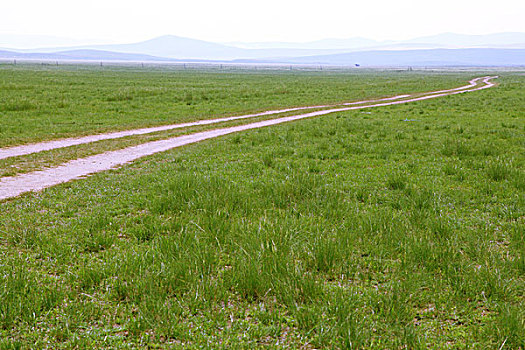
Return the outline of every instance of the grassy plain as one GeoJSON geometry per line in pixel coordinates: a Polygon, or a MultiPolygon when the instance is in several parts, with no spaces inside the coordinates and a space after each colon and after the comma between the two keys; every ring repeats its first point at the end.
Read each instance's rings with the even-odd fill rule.
{"type": "MultiPolygon", "coordinates": [[[[73,348],[181,347],[362,348],[525,348],[525,137],[524,95],[525,76],[507,74],[498,80],[498,88],[410,104],[343,113],[227,136],[148,157],[123,168],[0,203],[0,349],[32,347],[73,348]]],[[[208,107],[213,115],[277,106],[318,103],[455,87],[469,80],[473,74],[431,75],[394,73],[324,75],[319,73],[247,74],[243,83],[243,74],[191,73],[201,91],[214,90],[218,80],[226,93],[195,104],[195,115],[204,117],[208,107]],[[232,86],[232,96],[244,83],[249,97],[242,103],[228,97],[226,86],[232,86]],[[287,94],[273,90],[280,80],[288,81],[287,94]],[[265,86],[260,96],[249,95],[265,86]]],[[[121,117],[91,125],[91,132],[183,120],[185,106],[171,108],[163,98],[147,112],[127,110],[135,98],[121,105],[127,112],[121,117]]],[[[32,72],[3,69],[1,75],[24,76],[27,87],[43,85],[39,75],[52,75],[59,86],[83,74],[104,87],[141,76],[154,82],[165,78],[161,72],[143,73],[110,71],[99,77],[91,71],[39,72],[34,79],[32,72]]],[[[62,123],[49,123],[60,136],[87,133],[80,124],[89,125],[88,104],[79,108],[79,123],[62,129],[62,123]]],[[[44,138],[36,118],[34,128],[8,144],[44,138]]],[[[94,98],[92,107],[101,111],[108,106],[94,98]]],[[[190,73],[181,73],[181,79],[191,85],[190,73]]],[[[6,136],[17,132],[1,123],[6,136]]],[[[70,105],[70,118],[74,120],[74,105],[70,105]]]]}
{"type": "Polygon", "coordinates": [[[406,93],[421,92],[464,85],[466,75],[452,74],[425,74],[423,80],[421,74],[402,72],[387,75],[370,73],[362,80],[362,74],[351,72],[324,73],[320,72],[279,72],[235,71],[225,73],[218,71],[153,70],[81,67],[16,67],[8,65],[0,65],[0,147],[71,136],[76,136],[148,126],[153,126],[233,115],[282,107],[301,106],[325,103],[334,103],[406,93]],[[398,79],[402,79],[403,85],[398,85],[398,79]]]}

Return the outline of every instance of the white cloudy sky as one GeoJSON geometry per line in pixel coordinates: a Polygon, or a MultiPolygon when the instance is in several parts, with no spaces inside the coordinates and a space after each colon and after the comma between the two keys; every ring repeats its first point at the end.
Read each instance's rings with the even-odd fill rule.
{"type": "Polygon", "coordinates": [[[257,1],[235,0],[191,0],[179,1],[157,0],[91,0],[87,1],[69,0],[26,0],[20,1],[2,0],[0,11],[0,34],[37,34],[84,39],[88,38],[102,41],[131,42],[169,34],[219,42],[240,41],[307,41],[330,37],[344,38],[358,36],[376,39],[404,39],[446,32],[454,32],[468,34],[482,34],[509,31],[525,32],[525,0],[445,0],[435,1],[413,0],[325,0],[321,1],[299,0],[273,0],[257,1]]]}

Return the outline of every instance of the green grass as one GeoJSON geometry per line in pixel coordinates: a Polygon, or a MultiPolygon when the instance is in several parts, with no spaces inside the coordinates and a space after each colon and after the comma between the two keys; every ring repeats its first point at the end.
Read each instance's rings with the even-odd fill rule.
{"type": "Polygon", "coordinates": [[[464,85],[466,76],[457,74],[427,74],[401,72],[387,74],[373,73],[361,74],[353,72],[339,73],[302,72],[231,72],[227,73],[200,71],[141,70],[94,67],[17,67],[0,64],[0,147],[52,139],[149,126],[169,124],[285,107],[344,102],[404,93],[413,93],[464,85]],[[403,84],[399,86],[398,79],[402,79],[403,84]]]}
{"type": "MultiPolygon", "coordinates": [[[[152,347],[259,348],[483,348],[524,349],[525,234],[524,138],[523,91],[525,76],[508,74],[499,79],[498,88],[404,105],[341,113],[218,138],[149,157],[125,167],[0,203],[0,348],[127,348],[152,347]]],[[[388,94],[409,89],[413,78],[390,74],[355,75],[362,87],[375,79],[392,80],[399,89],[388,94]]],[[[431,76],[429,81],[443,79],[435,88],[444,88],[450,77],[431,76]]],[[[471,76],[453,75],[459,86],[471,76]]],[[[323,85],[324,75],[308,78],[323,85]]]]}
{"type": "Polygon", "coordinates": [[[208,125],[189,127],[126,137],[114,139],[105,140],[35,153],[27,155],[0,159],[0,178],[40,170],[54,166],[57,166],[71,160],[82,158],[101,153],[125,148],[153,141],[164,139],[220,128],[228,127],[283,117],[289,115],[295,114],[298,112],[289,112],[274,115],[237,120],[208,125]]]}

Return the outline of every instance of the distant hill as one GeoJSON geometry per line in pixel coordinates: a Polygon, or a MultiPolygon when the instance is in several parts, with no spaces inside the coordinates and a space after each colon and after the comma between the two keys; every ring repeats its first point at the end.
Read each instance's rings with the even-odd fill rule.
{"type": "Polygon", "coordinates": [[[105,60],[111,60],[134,61],[174,61],[174,59],[165,58],[142,54],[130,53],[123,53],[108,51],[83,49],[85,50],[75,50],[63,51],[57,52],[57,54],[74,59],[82,59],[105,60]]]}
{"type": "Polygon", "coordinates": [[[501,33],[481,35],[468,35],[452,33],[445,33],[437,35],[421,37],[403,41],[405,43],[425,43],[431,45],[444,47],[469,48],[479,47],[490,48],[503,48],[511,46],[520,46],[519,48],[525,49],[525,33],[520,33],[508,32],[506,33],[501,33]]]}
{"type": "Polygon", "coordinates": [[[384,42],[358,37],[344,39],[330,38],[307,42],[252,42],[236,42],[226,43],[227,45],[250,49],[273,49],[278,48],[320,50],[331,50],[352,49],[377,46],[391,43],[390,41],[384,42]]]}
{"type": "Polygon", "coordinates": [[[0,51],[0,58],[6,59],[49,60],[109,61],[160,62],[174,62],[187,61],[210,62],[223,62],[261,64],[281,64],[320,65],[353,66],[358,65],[362,67],[397,67],[448,66],[525,66],[525,49],[434,49],[430,50],[378,50],[325,55],[277,58],[267,59],[245,59],[213,61],[209,60],[180,60],[147,55],[96,50],[82,50],[62,51],[54,53],[24,53],[8,51],[0,51]]]}
{"type": "Polygon", "coordinates": [[[128,44],[93,45],[65,48],[61,47],[57,48],[41,48],[30,50],[15,50],[23,52],[40,52],[44,53],[57,52],[63,50],[92,50],[109,51],[123,53],[142,54],[159,57],[179,59],[208,60],[256,59],[274,57],[290,57],[327,54],[342,52],[339,50],[286,49],[245,49],[199,40],[168,35],[141,42],[128,44]]]}
{"type": "Polygon", "coordinates": [[[357,37],[342,39],[337,39],[333,38],[301,43],[287,42],[258,42],[254,43],[244,42],[234,42],[228,44],[233,46],[254,49],[267,48],[285,48],[308,49],[349,49],[353,51],[357,49],[361,51],[365,49],[404,49],[409,47],[422,49],[441,48],[518,48],[525,49],[525,33],[518,33],[508,32],[483,35],[470,35],[450,33],[446,33],[430,36],[419,37],[407,40],[390,40],[380,41],[357,37]]]}
{"type": "Polygon", "coordinates": [[[330,38],[305,42],[242,42],[216,43],[170,35],[163,36],[140,42],[125,44],[108,44],[91,40],[40,35],[0,34],[0,48],[15,51],[46,52],[55,52],[63,50],[90,49],[128,53],[139,53],[165,57],[184,58],[191,56],[201,58],[215,52],[224,56],[232,56],[236,58],[242,58],[247,54],[260,56],[268,54],[264,50],[286,49],[291,56],[299,56],[291,50],[313,50],[320,54],[327,50],[340,50],[347,51],[362,50],[399,49],[408,47],[419,48],[525,48],[525,33],[515,32],[506,32],[493,34],[473,35],[451,33],[444,33],[435,35],[418,37],[406,40],[375,40],[364,37],[330,38]],[[247,52],[238,49],[248,49],[253,50],[247,52]]]}
{"type": "Polygon", "coordinates": [[[516,66],[525,65],[523,54],[525,47],[525,33],[501,33],[486,35],[465,35],[450,33],[417,38],[404,41],[376,41],[364,38],[334,39],[327,39],[303,43],[241,43],[244,47],[240,47],[169,35],[136,43],[124,44],[93,45],[70,47],[46,47],[38,49],[15,50],[7,48],[0,53],[0,57],[7,58],[58,60],[159,61],[227,61],[258,63],[263,62],[295,64],[351,65],[356,63],[365,66],[516,66]]]}
{"type": "MultiPolygon", "coordinates": [[[[296,64],[309,64],[340,65],[345,66],[357,64],[364,67],[393,66],[506,66],[525,66],[525,49],[493,49],[476,48],[472,49],[441,49],[419,50],[405,50],[397,51],[393,50],[373,51],[365,51],[327,55],[287,58],[285,62],[296,64]]],[[[273,62],[283,62],[278,59],[273,62]]]]}
{"type": "Polygon", "coordinates": [[[145,61],[153,61],[157,62],[168,61],[177,61],[174,59],[164,58],[140,54],[130,54],[98,50],[76,50],[62,51],[51,53],[37,53],[17,52],[4,50],[0,50],[0,58],[9,59],[45,60],[79,60],[112,61],[136,61],[140,62],[145,61]]]}
{"type": "Polygon", "coordinates": [[[224,59],[228,59],[234,57],[243,57],[244,50],[223,45],[199,40],[168,35],[137,43],[113,45],[105,45],[95,46],[92,48],[123,53],[139,53],[162,57],[184,59],[194,59],[198,58],[205,59],[215,58],[224,59]]]}

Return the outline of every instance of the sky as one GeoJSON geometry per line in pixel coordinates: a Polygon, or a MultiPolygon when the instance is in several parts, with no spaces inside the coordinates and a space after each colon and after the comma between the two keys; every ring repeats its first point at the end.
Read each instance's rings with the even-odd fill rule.
{"type": "Polygon", "coordinates": [[[301,42],[329,38],[347,38],[359,36],[379,40],[401,40],[447,32],[466,34],[484,34],[500,32],[525,32],[525,0],[447,0],[433,1],[411,0],[346,0],[325,0],[321,1],[301,0],[273,0],[257,1],[235,0],[193,0],[189,1],[147,0],[35,0],[11,1],[3,0],[0,13],[0,34],[17,34],[44,35],[73,38],[78,41],[86,43],[135,42],[169,34],[216,42],[231,42],[286,41],[301,42]]]}

